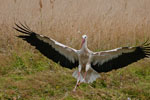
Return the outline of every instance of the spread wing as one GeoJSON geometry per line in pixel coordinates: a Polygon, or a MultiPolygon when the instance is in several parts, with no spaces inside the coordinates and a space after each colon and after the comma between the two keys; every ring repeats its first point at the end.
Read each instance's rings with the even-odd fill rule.
{"type": "Polygon", "coordinates": [[[114,69],[118,69],[126,66],[130,64],[146,57],[150,57],[150,47],[149,45],[150,43],[147,43],[147,40],[143,45],[135,47],[124,47],[118,48],[111,50],[99,52],[94,52],[92,55],[92,60],[91,64],[92,68],[98,72],[106,72],[110,71],[114,69]]]}
{"type": "Polygon", "coordinates": [[[72,48],[62,44],[58,42],[51,38],[45,37],[47,36],[40,35],[34,32],[26,25],[24,25],[20,23],[20,25],[16,24],[15,23],[16,27],[14,27],[14,29],[24,34],[17,37],[21,38],[31,44],[31,45],[36,47],[36,49],[37,49],[44,55],[50,59],[51,59],[55,62],[58,63],[64,67],[70,68],[71,69],[78,66],[78,50],[72,48]]]}

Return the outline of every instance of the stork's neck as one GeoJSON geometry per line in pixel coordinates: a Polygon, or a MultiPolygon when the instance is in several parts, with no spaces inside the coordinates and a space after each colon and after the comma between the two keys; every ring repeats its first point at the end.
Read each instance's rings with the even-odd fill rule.
{"type": "Polygon", "coordinates": [[[88,49],[87,46],[87,39],[85,39],[85,40],[82,44],[81,50],[85,50],[88,49]]]}

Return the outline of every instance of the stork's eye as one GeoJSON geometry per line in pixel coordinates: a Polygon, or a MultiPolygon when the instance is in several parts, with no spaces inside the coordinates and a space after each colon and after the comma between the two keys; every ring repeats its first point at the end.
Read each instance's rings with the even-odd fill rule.
{"type": "Polygon", "coordinates": [[[83,35],[82,38],[86,39],[88,37],[85,35],[83,35]]]}

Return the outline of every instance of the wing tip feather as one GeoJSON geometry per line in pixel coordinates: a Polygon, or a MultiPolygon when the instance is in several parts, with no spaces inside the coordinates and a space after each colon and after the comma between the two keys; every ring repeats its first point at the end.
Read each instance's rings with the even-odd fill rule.
{"type": "Polygon", "coordinates": [[[15,23],[14,22],[15,26],[15,27],[12,28],[19,32],[26,34],[29,34],[30,35],[34,33],[25,23],[24,25],[20,22],[17,23],[19,24],[15,23]]]}

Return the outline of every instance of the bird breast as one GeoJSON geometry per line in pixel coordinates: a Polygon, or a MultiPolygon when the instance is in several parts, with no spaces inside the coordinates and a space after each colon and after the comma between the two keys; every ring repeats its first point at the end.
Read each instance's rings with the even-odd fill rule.
{"type": "Polygon", "coordinates": [[[83,66],[81,67],[85,67],[86,65],[89,61],[89,54],[87,53],[82,53],[84,54],[80,54],[79,59],[81,60],[79,60],[81,65],[83,66]]]}

